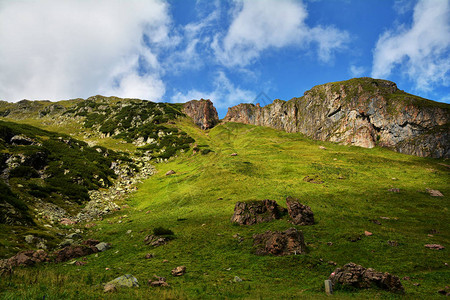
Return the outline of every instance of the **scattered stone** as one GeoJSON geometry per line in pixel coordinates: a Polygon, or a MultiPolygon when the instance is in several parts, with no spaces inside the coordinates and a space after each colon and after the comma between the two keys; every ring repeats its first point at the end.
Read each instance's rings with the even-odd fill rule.
{"type": "Polygon", "coordinates": [[[364,232],[365,236],[371,236],[374,234],[372,232],[366,231],[364,232]]]}
{"type": "Polygon", "coordinates": [[[77,266],[82,266],[87,264],[87,262],[83,261],[76,261],[75,264],[77,266]]]}
{"type": "Polygon", "coordinates": [[[99,250],[97,251],[102,252],[107,250],[111,248],[111,244],[103,242],[101,242],[94,246],[99,250]]]}
{"type": "Polygon", "coordinates": [[[105,284],[105,290],[107,285],[113,286],[117,289],[118,288],[127,287],[131,288],[132,287],[139,287],[138,281],[134,276],[130,274],[126,274],[126,275],[121,276],[105,284]]]}
{"type": "Polygon", "coordinates": [[[172,175],[176,173],[174,170],[170,170],[168,171],[167,171],[165,175],[167,176],[172,175]]]}
{"type": "Polygon", "coordinates": [[[389,246],[396,247],[400,244],[396,241],[394,240],[388,240],[387,242],[389,246]]]}
{"type": "Polygon", "coordinates": [[[414,286],[420,286],[420,283],[413,283],[414,286]]]}
{"type": "Polygon", "coordinates": [[[445,247],[441,245],[437,244],[426,244],[425,247],[430,249],[437,250],[441,250],[445,249],[445,247]]]}
{"type": "Polygon", "coordinates": [[[66,239],[60,243],[59,246],[60,247],[62,248],[70,246],[74,244],[74,240],[72,239],[66,239]]]}
{"type": "Polygon", "coordinates": [[[85,225],[85,229],[86,228],[88,229],[96,226],[98,225],[95,223],[89,223],[85,225]]]}
{"type": "Polygon", "coordinates": [[[67,226],[76,224],[76,222],[68,218],[63,218],[60,220],[60,224],[63,225],[67,226]]]}
{"type": "Polygon", "coordinates": [[[171,239],[172,238],[162,236],[150,235],[149,235],[145,237],[144,242],[147,245],[154,246],[152,247],[157,247],[168,243],[171,239]]]}
{"type": "Polygon", "coordinates": [[[304,178],[303,180],[310,183],[319,184],[323,184],[324,182],[318,175],[314,175],[310,176],[309,175],[305,177],[304,178]]]}
{"type": "Polygon", "coordinates": [[[132,232],[132,230],[127,230],[126,234],[131,234],[132,232]]]}
{"type": "Polygon", "coordinates": [[[332,261],[331,261],[326,262],[330,265],[332,265],[336,266],[338,264],[336,262],[332,261]]]}
{"type": "Polygon", "coordinates": [[[233,153],[229,156],[238,156],[238,154],[237,153],[233,153]]]}
{"type": "Polygon", "coordinates": [[[258,223],[267,222],[271,221],[275,219],[279,219],[285,211],[285,209],[279,206],[275,201],[266,199],[261,201],[241,202],[237,202],[234,209],[234,213],[230,221],[237,223],[241,225],[252,225],[258,223]]]}
{"type": "Polygon", "coordinates": [[[438,190],[430,189],[426,189],[430,196],[437,197],[443,197],[444,195],[438,190]]]}
{"type": "Polygon", "coordinates": [[[158,275],[154,275],[154,278],[157,280],[149,280],[148,283],[153,287],[169,287],[169,285],[166,281],[166,278],[157,276],[158,275]]]}
{"type": "Polygon", "coordinates": [[[171,272],[173,276],[180,276],[184,275],[186,271],[186,267],[184,266],[177,266],[179,267],[174,268],[171,272]]]}
{"type": "Polygon", "coordinates": [[[382,225],[381,222],[375,219],[369,221],[371,221],[371,222],[377,225],[382,225]]]}
{"type": "Polygon", "coordinates": [[[329,246],[332,246],[333,244],[333,242],[327,242],[328,247],[329,246]]]}
{"type": "Polygon", "coordinates": [[[66,236],[68,237],[66,238],[71,239],[80,239],[83,237],[78,233],[73,233],[66,236]]]}
{"type": "Polygon", "coordinates": [[[327,148],[323,146],[319,146],[319,149],[326,150],[327,148]]]}
{"type": "Polygon", "coordinates": [[[391,188],[387,190],[394,193],[400,193],[400,189],[396,188],[391,188]]]}
{"type": "Polygon", "coordinates": [[[235,276],[233,280],[235,282],[242,282],[243,281],[240,277],[236,276],[235,276]]]}
{"type": "Polygon", "coordinates": [[[390,274],[386,272],[378,272],[370,268],[365,268],[360,265],[352,263],[348,263],[341,268],[337,268],[330,276],[329,279],[332,281],[333,285],[337,284],[341,284],[345,286],[352,286],[358,288],[370,288],[374,286],[393,292],[398,292],[403,293],[404,289],[398,277],[390,274]]]}
{"type": "Polygon", "coordinates": [[[295,225],[313,225],[314,223],[314,215],[310,207],[299,203],[298,199],[292,197],[288,197],[286,198],[287,208],[289,215],[292,219],[292,223],[295,225]]]}
{"type": "Polygon", "coordinates": [[[150,259],[155,257],[153,253],[148,253],[145,255],[145,259],[150,259]]]}
{"type": "Polygon", "coordinates": [[[278,256],[303,254],[306,250],[306,246],[303,235],[302,231],[298,231],[294,228],[290,228],[285,231],[281,232],[277,231],[267,231],[262,234],[257,234],[253,235],[254,242],[253,244],[255,248],[255,254],[260,255],[266,255],[270,254],[278,256]]]}
{"type": "Polygon", "coordinates": [[[399,179],[394,177],[392,178],[391,179],[391,180],[396,181],[399,179]]]}
{"type": "Polygon", "coordinates": [[[406,276],[402,278],[402,280],[409,281],[411,278],[408,276],[406,276]]]}
{"type": "Polygon", "coordinates": [[[381,216],[380,218],[385,220],[389,220],[391,218],[389,217],[385,217],[381,216]]]}
{"type": "Polygon", "coordinates": [[[33,242],[35,238],[33,235],[29,235],[25,236],[25,241],[29,244],[33,243],[33,242]]]}
{"type": "Polygon", "coordinates": [[[161,262],[166,263],[170,262],[166,259],[165,259],[161,262]]]}

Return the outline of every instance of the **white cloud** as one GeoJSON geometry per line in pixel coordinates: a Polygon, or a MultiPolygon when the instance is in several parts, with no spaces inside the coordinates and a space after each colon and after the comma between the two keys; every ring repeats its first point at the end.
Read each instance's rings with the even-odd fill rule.
{"type": "Polygon", "coordinates": [[[148,42],[157,45],[167,43],[171,20],[168,14],[168,5],[160,0],[144,1],[130,1],[110,0],[88,1],[66,0],[68,1],[50,0],[34,1],[24,0],[20,1],[0,1],[0,98],[11,101],[16,101],[24,98],[57,100],[78,97],[85,97],[99,93],[115,93],[123,96],[156,99],[164,95],[164,87],[160,77],[160,66],[154,51],[145,46],[142,39],[144,34],[148,37],[148,42]],[[147,75],[141,75],[143,69],[147,75]]]}
{"type": "Polygon", "coordinates": [[[366,72],[366,68],[365,68],[361,66],[351,65],[349,70],[352,77],[360,77],[366,72]]]}
{"type": "Polygon", "coordinates": [[[396,67],[414,81],[417,89],[425,91],[431,90],[433,85],[437,84],[450,85],[449,75],[450,67],[450,0],[444,0],[437,1],[429,0],[420,0],[414,8],[413,22],[410,28],[406,28],[406,26],[401,26],[394,31],[387,31],[382,34],[379,39],[374,50],[374,54],[372,76],[375,77],[387,78],[396,67]]]}
{"type": "Polygon", "coordinates": [[[256,94],[252,91],[246,90],[234,85],[227,77],[224,72],[218,72],[214,80],[214,89],[210,91],[200,91],[195,89],[191,90],[186,93],[177,92],[171,99],[171,102],[175,102],[177,103],[189,101],[195,99],[210,99],[214,103],[217,108],[226,108],[238,104],[238,103],[251,102],[255,99],[256,94]]]}
{"type": "Polygon", "coordinates": [[[307,13],[306,9],[300,1],[282,0],[261,0],[259,1],[236,1],[236,6],[231,24],[225,35],[219,34],[215,36],[211,46],[214,50],[217,58],[222,64],[229,66],[244,66],[252,63],[260,56],[263,51],[270,49],[275,49],[290,46],[305,47],[315,42],[318,46],[319,59],[323,61],[329,61],[334,50],[342,49],[349,39],[348,33],[332,27],[326,27],[320,26],[311,28],[305,24],[307,13]]]}

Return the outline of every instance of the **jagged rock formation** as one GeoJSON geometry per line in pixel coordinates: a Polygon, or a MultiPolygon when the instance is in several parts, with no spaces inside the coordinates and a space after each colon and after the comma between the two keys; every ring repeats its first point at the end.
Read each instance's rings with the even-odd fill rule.
{"type": "Polygon", "coordinates": [[[213,127],[220,122],[219,120],[217,112],[210,99],[205,100],[204,98],[200,100],[192,100],[185,103],[183,107],[183,111],[185,114],[193,119],[194,123],[203,129],[209,129],[213,127]]]}
{"type": "Polygon", "coordinates": [[[332,281],[333,285],[337,284],[341,284],[345,286],[350,286],[358,288],[370,288],[374,286],[388,291],[395,292],[403,293],[404,289],[398,277],[386,272],[378,272],[371,268],[365,268],[360,265],[353,263],[349,263],[340,268],[338,268],[330,275],[329,279],[332,281]]]}
{"type": "Polygon", "coordinates": [[[276,100],[271,104],[264,107],[256,106],[252,104],[242,104],[229,108],[223,122],[237,122],[271,127],[289,132],[300,132],[314,139],[336,142],[370,148],[377,145],[390,148],[399,152],[420,156],[443,157],[450,157],[450,105],[436,102],[408,94],[398,89],[395,83],[389,81],[369,78],[356,78],[350,80],[316,86],[306,92],[303,97],[292,99],[288,101],[276,100]]]}
{"type": "Polygon", "coordinates": [[[235,205],[234,213],[231,219],[231,222],[240,224],[241,225],[251,225],[259,223],[268,222],[277,219],[281,218],[285,210],[284,208],[279,206],[276,201],[267,199],[261,201],[237,202],[235,205]]]}
{"type": "Polygon", "coordinates": [[[255,251],[255,254],[260,255],[266,255],[270,254],[278,256],[302,254],[306,252],[306,246],[303,235],[302,231],[298,231],[294,228],[290,228],[282,232],[278,231],[266,231],[265,233],[253,235],[255,251]]]}

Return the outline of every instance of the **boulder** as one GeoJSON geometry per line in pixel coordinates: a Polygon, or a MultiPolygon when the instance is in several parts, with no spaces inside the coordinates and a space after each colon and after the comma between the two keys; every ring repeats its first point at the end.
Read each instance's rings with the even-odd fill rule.
{"type": "Polygon", "coordinates": [[[99,250],[97,251],[101,252],[105,251],[111,248],[111,244],[103,242],[101,242],[95,245],[95,247],[99,250]]]}
{"type": "Polygon", "coordinates": [[[287,205],[287,209],[290,216],[294,225],[313,225],[314,223],[314,215],[310,207],[299,203],[298,199],[296,199],[292,197],[287,197],[286,201],[287,205]]]}
{"type": "Polygon", "coordinates": [[[179,267],[174,268],[171,272],[173,276],[180,276],[184,275],[186,271],[186,267],[184,266],[177,266],[179,267]]]}
{"type": "Polygon", "coordinates": [[[404,289],[398,277],[386,272],[378,272],[370,268],[365,268],[360,265],[353,263],[348,263],[341,268],[337,268],[331,274],[329,278],[332,281],[333,285],[340,284],[346,286],[350,286],[363,289],[367,288],[376,287],[389,291],[394,292],[398,292],[403,293],[404,289]]]}
{"type": "Polygon", "coordinates": [[[270,254],[278,256],[303,254],[306,250],[306,245],[304,241],[303,233],[294,228],[290,228],[282,232],[276,231],[267,231],[262,234],[257,234],[253,235],[255,251],[255,254],[260,255],[266,255],[270,254]]]}
{"type": "Polygon", "coordinates": [[[106,287],[108,287],[108,289],[112,289],[112,287],[116,288],[127,287],[131,288],[132,287],[139,287],[138,281],[134,276],[130,274],[127,274],[122,276],[118,277],[111,281],[105,284],[105,293],[106,291],[106,287]]]}
{"type": "Polygon", "coordinates": [[[4,265],[7,266],[11,267],[20,266],[31,266],[36,264],[38,263],[51,261],[50,260],[48,253],[43,250],[39,250],[33,251],[34,250],[30,250],[28,251],[21,252],[12,257],[8,259],[4,260],[4,265]]]}
{"type": "Polygon", "coordinates": [[[58,263],[67,261],[71,259],[89,255],[95,253],[99,252],[99,251],[96,247],[83,245],[73,245],[64,248],[54,253],[55,257],[55,262],[58,263]]]}
{"type": "Polygon", "coordinates": [[[281,217],[285,211],[285,209],[279,206],[275,201],[266,199],[261,201],[241,202],[237,202],[235,206],[234,213],[231,219],[232,222],[237,223],[241,225],[252,225],[257,223],[268,222],[281,217]]]}

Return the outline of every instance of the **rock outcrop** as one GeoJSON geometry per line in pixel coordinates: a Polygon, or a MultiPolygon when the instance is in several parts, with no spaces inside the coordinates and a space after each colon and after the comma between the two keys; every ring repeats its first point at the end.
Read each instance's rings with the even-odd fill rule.
{"type": "Polygon", "coordinates": [[[296,199],[292,197],[287,197],[286,202],[289,215],[291,217],[293,225],[314,225],[314,215],[310,207],[299,203],[298,199],[296,199]]]}
{"type": "Polygon", "coordinates": [[[199,100],[192,100],[184,104],[183,109],[183,113],[192,118],[195,124],[204,129],[209,129],[215,126],[219,121],[218,115],[216,110],[211,100],[207,99],[208,100],[203,99],[199,100]]]}
{"type": "Polygon", "coordinates": [[[377,145],[390,148],[399,152],[418,156],[443,157],[450,157],[450,105],[436,102],[408,94],[398,89],[395,83],[389,81],[369,78],[356,78],[350,80],[316,86],[299,98],[294,98],[288,101],[276,100],[271,104],[263,107],[251,104],[242,104],[229,108],[223,122],[237,122],[270,127],[290,132],[300,132],[314,139],[371,148],[377,145]]]}
{"type": "Polygon", "coordinates": [[[257,223],[268,222],[280,218],[285,211],[285,209],[279,206],[275,201],[266,199],[261,201],[237,202],[235,206],[234,213],[231,219],[232,222],[237,223],[241,225],[252,225],[257,223]]]}
{"type": "Polygon", "coordinates": [[[354,263],[348,263],[341,268],[337,268],[330,276],[329,278],[332,282],[334,286],[336,284],[341,284],[345,286],[350,286],[363,289],[366,288],[376,287],[393,292],[398,292],[403,293],[404,289],[398,277],[386,272],[378,272],[370,268],[365,268],[361,266],[354,263]]]}
{"type": "Polygon", "coordinates": [[[303,233],[300,231],[298,231],[294,228],[290,228],[282,232],[276,231],[268,231],[262,234],[257,234],[253,235],[255,251],[255,254],[260,255],[266,255],[270,254],[278,256],[290,255],[294,254],[295,255],[304,253],[306,250],[306,245],[304,241],[303,233]]]}

